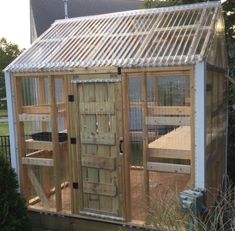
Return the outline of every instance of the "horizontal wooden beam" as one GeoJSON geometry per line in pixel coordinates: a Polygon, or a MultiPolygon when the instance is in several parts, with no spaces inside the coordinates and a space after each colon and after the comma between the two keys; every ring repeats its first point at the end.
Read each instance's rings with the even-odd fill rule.
{"type": "Polygon", "coordinates": [[[150,117],[146,117],[146,124],[149,125],[158,125],[181,126],[190,125],[190,117],[170,117],[164,116],[166,117],[154,117],[148,116],[150,117]]]}
{"type": "Polygon", "coordinates": [[[45,158],[40,158],[26,157],[22,157],[22,164],[27,165],[45,166],[51,167],[54,166],[54,161],[53,159],[45,158]]]}
{"type": "Polygon", "coordinates": [[[148,151],[149,157],[162,158],[176,159],[180,159],[191,160],[191,151],[187,150],[172,149],[154,148],[149,148],[148,151]]]}
{"type": "MultiPolygon", "coordinates": [[[[47,104],[46,105],[42,105],[30,106],[23,106],[22,109],[22,114],[50,114],[51,110],[51,106],[47,104]]],[[[64,103],[61,103],[57,104],[57,110],[60,111],[64,110],[65,109],[65,105],[64,103]]]]}
{"type": "Polygon", "coordinates": [[[148,114],[153,115],[190,115],[191,111],[191,107],[187,106],[148,106],[148,114]]]}
{"type": "Polygon", "coordinates": [[[166,172],[175,173],[190,174],[191,170],[191,166],[190,165],[186,165],[174,164],[164,163],[148,162],[147,165],[147,169],[150,171],[166,172]]]}
{"type": "MultiPolygon", "coordinates": [[[[148,114],[153,115],[190,115],[191,111],[191,110],[190,106],[160,106],[154,105],[154,102],[148,102],[147,109],[148,107],[148,114]]],[[[142,105],[142,102],[131,102],[130,104],[130,108],[132,108],[141,109],[142,105]]]]}
{"type": "Polygon", "coordinates": [[[50,121],[50,115],[48,114],[27,114],[23,113],[25,114],[19,114],[19,121],[39,121],[46,122],[50,121]]]}
{"type": "Polygon", "coordinates": [[[111,145],[115,145],[115,133],[98,133],[98,134],[95,132],[81,132],[81,143],[84,144],[96,144],[111,145]]]}
{"type": "Polygon", "coordinates": [[[113,197],[116,196],[117,190],[115,185],[107,184],[98,183],[88,182],[83,182],[83,192],[86,193],[102,195],[111,196],[113,197]]]}
{"type": "Polygon", "coordinates": [[[79,108],[80,110],[80,114],[113,114],[115,113],[114,108],[114,102],[99,103],[95,102],[90,102],[92,103],[80,103],[79,108]]]}
{"type": "Polygon", "coordinates": [[[104,169],[114,170],[115,168],[115,158],[110,157],[106,157],[90,155],[86,155],[81,157],[82,166],[87,167],[95,168],[104,169]]]}
{"type": "MultiPolygon", "coordinates": [[[[48,141],[37,141],[32,139],[28,139],[27,141],[26,139],[26,149],[39,150],[43,150],[52,151],[52,142],[48,141]]],[[[67,144],[67,141],[64,141],[59,143],[61,149],[62,148],[67,144]]]]}
{"type": "MultiPolygon", "coordinates": [[[[150,74],[154,74],[154,76],[161,76],[165,74],[165,72],[167,76],[169,72],[172,73],[177,72],[177,71],[181,73],[184,72],[184,75],[186,71],[187,72],[189,76],[190,75],[189,71],[193,69],[194,65],[183,65],[179,66],[175,66],[157,67],[142,67],[128,68],[124,68],[122,69],[122,73],[128,73],[128,77],[133,73],[140,73],[147,72],[147,76],[150,74]]],[[[133,77],[137,75],[135,74],[134,74],[133,77]]]]}
{"type": "Polygon", "coordinates": [[[51,109],[49,105],[42,105],[40,106],[23,106],[22,109],[22,114],[50,114],[51,109]]]}
{"type": "Polygon", "coordinates": [[[52,142],[42,141],[36,141],[32,139],[28,139],[30,140],[26,140],[26,149],[38,150],[38,149],[42,150],[46,150],[51,151],[52,149],[52,142]]]}

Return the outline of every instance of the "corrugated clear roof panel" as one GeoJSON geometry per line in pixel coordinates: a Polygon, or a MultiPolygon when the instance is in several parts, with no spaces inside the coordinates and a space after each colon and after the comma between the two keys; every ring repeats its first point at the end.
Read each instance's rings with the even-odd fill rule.
{"type": "Polygon", "coordinates": [[[78,67],[107,66],[133,67],[142,66],[155,66],[178,65],[193,63],[203,60],[207,54],[215,33],[215,25],[220,13],[220,3],[216,2],[208,2],[197,4],[155,9],[141,10],[94,16],[63,20],[56,21],[41,37],[36,40],[34,44],[9,66],[8,69],[15,72],[68,70],[78,67]]]}

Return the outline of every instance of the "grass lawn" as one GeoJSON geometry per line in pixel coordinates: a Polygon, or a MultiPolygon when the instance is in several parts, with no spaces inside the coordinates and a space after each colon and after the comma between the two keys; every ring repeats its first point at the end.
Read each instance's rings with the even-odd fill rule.
{"type": "Polygon", "coordinates": [[[9,133],[8,122],[0,122],[0,136],[5,136],[9,135],[9,133]]]}
{"type": "Polygon", "coordinates": [[[7,114],[8,114],[6,109],[0,109],[0,117],[3,116],[7,116],[7,114]]]}

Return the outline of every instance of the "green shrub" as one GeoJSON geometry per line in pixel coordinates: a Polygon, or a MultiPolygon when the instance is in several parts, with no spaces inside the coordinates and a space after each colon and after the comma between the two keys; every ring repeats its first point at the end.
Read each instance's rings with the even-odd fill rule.
{"type": "Polygon", "coordinates": [[[27,209],[24,200],[20,196],[17,190],[18,186],[16,175],[14,171],[11,167],[9,163],[0,155],[0,231],[26,231],[31,230],[30,223],[29,219],[27,215],[27,209]]]}

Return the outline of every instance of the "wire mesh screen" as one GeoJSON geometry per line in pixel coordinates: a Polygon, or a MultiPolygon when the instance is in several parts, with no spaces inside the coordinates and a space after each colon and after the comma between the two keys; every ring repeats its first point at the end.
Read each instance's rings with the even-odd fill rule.
{"type": "Polygon", "coordinates": [[[178,160],[177,155],[159,154],[162,151],[159,149],[172,149],[171,151],[177,153],[178,150],[185,149],[189,152],[191,143],[190,138],[190,85],[188,76],[180,76],[152,77],[147,78],[147,115],[146,119],[147,123],[149,150],[151,159],[155,159],[159,162],[174,163],[186,163],[190,164],[189,160],[184,160],[180,155],[178,160]],[[157,154],[150,154],[154,152],[157,154]]]}

